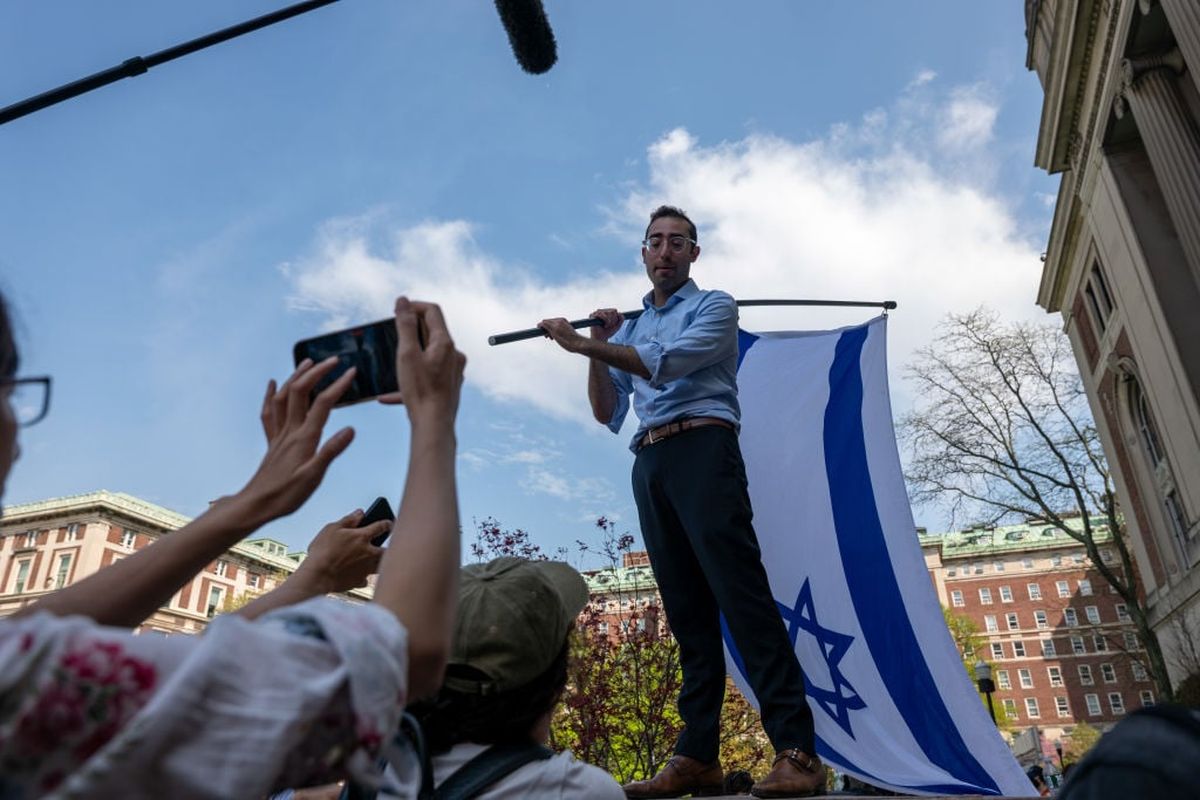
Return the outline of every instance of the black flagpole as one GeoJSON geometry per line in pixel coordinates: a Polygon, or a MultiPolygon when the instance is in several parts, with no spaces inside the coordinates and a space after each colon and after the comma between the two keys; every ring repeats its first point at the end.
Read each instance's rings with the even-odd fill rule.
{"type": "MultiPolygon", "coordinates": [[[[845,307],[879,307],[887,311],[897,308],[896,301],[858,301],[791,299],[752,299],[735,301],[739,307],[767,306],[822,306],[845,307]]],[[[540,327],[489,336],[488,343],[492,346],[541,337],[547,335],[540,327]]],[[[603,323],[594,317],[570,321],[573,328],[595,327],[603,323]]],[[[622,316],[627,320],[637,318],[643,313],[642,309],[622,312],[622,316]]]]}

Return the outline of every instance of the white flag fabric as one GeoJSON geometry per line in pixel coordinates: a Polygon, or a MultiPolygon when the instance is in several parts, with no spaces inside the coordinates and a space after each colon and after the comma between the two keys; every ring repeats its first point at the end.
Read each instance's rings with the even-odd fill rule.
{"type": "MultiPolygon", "coordinates": [[[[982,705],[949,634],[920,549],[902,475],[891,414],[886,371],[886,317],[835,331],[752,334],[741,332],[738,377],[742,419],[741,441],[758,537],[772,590],[802,667],[815,722],[818,754],[831,766],[877,786],[917,794],[1031,794],[1031,786],[982,705]]],[[[724,632],[729,670],[747,697],[752,697],[728,631],[724,632]]]]}

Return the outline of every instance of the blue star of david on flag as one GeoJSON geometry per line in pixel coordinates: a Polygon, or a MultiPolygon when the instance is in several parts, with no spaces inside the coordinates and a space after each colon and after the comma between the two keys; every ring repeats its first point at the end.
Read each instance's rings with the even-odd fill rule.
{"type": "MultiPolygon", "coordinates": [[[[830,676],[833,688],[824,688],[817,685],[801,664],[807,695],[852,738],[853,734],[849,712],[866,708],[866,704],[842,672],[839,666],[855,637],[820,626],[817,618],[809,580],[806,579],[797,597],[794,608],[776,600],[776,604],[787,627],[788,637],[794,651],[800,631],[810,634],[818,643],[830,676]]],[[[744,680],[746,676],[743,660],[734,643],[723,614],[721,618],[722,636],[736,665],[744,680]]]]}

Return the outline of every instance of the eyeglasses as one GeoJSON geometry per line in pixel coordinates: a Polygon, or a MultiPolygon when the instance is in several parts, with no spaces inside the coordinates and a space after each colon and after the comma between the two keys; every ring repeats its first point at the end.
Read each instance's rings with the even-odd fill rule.
{"type": "Polygon", "coordinates": [[[695,246],[696,240],[678,234],[667,236],[660,234],[655,234],[648,237],[642,241],[642,246],[648,250],[653,251],[659,250],[665,243],[671,252],[678,253],[683,252],[685,248],[689,243],[695,246]]]}
{"type": "Polygon", "coordinates": [[[17,425],[24,427],[32,425],[43,419],[48,411],[50,399],[51,380],[49,376],[29,377],[31,378],[0,379],[0,395],[9,402],[17,425]]]}

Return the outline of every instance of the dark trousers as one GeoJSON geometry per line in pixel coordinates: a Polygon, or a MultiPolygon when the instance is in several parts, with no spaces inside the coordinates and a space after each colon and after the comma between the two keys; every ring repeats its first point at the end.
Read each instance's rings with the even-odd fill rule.
{"type": "Polygon", "coordinates": [[[684,681],[677,704],[685,727],[676,745],[676,752],[709,763],[717,760],[726,674],[719,615],[723,612],[761,710],[764,729],[776,750],[796,747],[814,755],[813,717],[806,700],[803,677],[780,614],[770,590],[752,520],[745,470],[736,433],[720,426],[707,426],[687,431],[641,449],[635,459],[632,482],[643,535],[671,629],[679,644],[684,681]]]}

